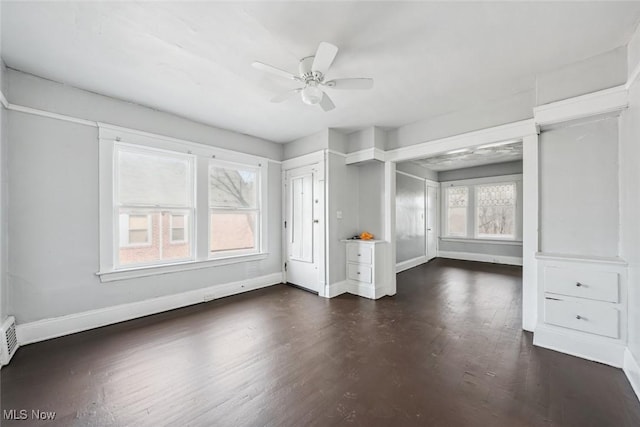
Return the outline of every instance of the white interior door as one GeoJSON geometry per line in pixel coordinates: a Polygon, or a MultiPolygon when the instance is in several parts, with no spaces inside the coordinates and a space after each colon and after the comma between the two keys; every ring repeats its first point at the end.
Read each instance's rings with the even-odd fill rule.
{"type": "Polygon", "coordinates": [[[321,195],[318,186],[317,165],[311,165],[297,168],[286,171],[285,180],[286,202],[286,217],[285,221],[287,250],[286,271],[287,282],[317,292],[320,286],[319,275],[319,263],[318,242],[320,227],[317,212],[319,206],[318,199],[321,195]]]}
{"type": "Polygon", "coordinates": [[[426,202],[426,222],[427,260],[431,260],[437,256],[437,211],[438,213],[437,200],[438,188],[427,184],[426,191],[427,195],[426,202]]]}

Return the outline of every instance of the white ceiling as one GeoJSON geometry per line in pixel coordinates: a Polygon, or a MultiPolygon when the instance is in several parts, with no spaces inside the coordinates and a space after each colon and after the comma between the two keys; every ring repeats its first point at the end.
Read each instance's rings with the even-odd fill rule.
{"type": "Polygon", "coordinates": [[[523,149],[521,141],[512,142],[506,141],[498,144],[492,144],[461,150],[453,150],[456,152],[444,153],[440,155],[422,159],[413,160],[412,162],[422,167],[435,171],[445,171],[485,165],[520,160],[523,158],[523,149]]]}
{"type": "Polygon", "coordinates": [[[640,16],[640,2],[450,3],[390,2],[282,2],[230,3],[142,2],[83,3],[61,2],[3,2],[2,25],[3,58],[10,67],[92,91],[181,115],[198,121],[283,143],[331,127],[350,131],[374,125],[391,128],[534,88],[536,75],[626,44],[640,16]],[[271,96],[296,86],[295,82],[266,75],[250,66],[255,59],[295,72],[299,58],[313,54],[320,40],[331,42],[341,49],[327,77],[374,77],[376,86],[370,91],[331,91],[337,109],[326,113],[316,106],[306,106],[295,97],[282,104],[269,103],[271,96]]]}

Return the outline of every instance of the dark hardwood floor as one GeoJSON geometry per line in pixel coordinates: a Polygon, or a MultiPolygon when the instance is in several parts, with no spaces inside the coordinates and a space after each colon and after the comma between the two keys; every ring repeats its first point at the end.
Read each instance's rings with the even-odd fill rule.
{"type": "Polygon", "coordinates": [[[3,426],[51,425],[64,426],[267,426],[346,425],[375,426],[580,426],[640,426],[640,406],[621,370],[532,346],[532,335],[521,331],[521,269],[514,267],[439,259],[399,274],[397,296],[373,301],[345,294],[329,301],[285,284],[20,348],[11,363],[1,370],[1,409],[56,411],[55,421],[2,421],[3,426]]]}

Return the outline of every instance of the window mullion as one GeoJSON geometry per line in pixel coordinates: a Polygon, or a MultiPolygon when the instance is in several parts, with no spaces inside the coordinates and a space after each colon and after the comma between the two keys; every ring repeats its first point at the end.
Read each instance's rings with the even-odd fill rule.
{"type": "Polygon", "coordinates": [[[209,184],[209,158],[202,156],[197,156],[196,174],[195,209],[194,222],[195,238],[194,236],[195,246],[195,260],[202,261],[209,259],[209,235],[210,231],[208,203],[209,205],[209,196],[208,192],[209,184]]]}

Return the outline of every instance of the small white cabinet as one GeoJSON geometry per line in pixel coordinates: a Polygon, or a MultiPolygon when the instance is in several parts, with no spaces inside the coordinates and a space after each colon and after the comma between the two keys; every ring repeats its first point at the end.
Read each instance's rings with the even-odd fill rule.
{"type": "Polygon", "coordinates": [[[349,292],[364,297],[372,299],[377,299],[387,294],[386,284],[388,277],[387,242],[380,240],[344,240],[346,247],[346,263],[347,287],[349,292]]]}

